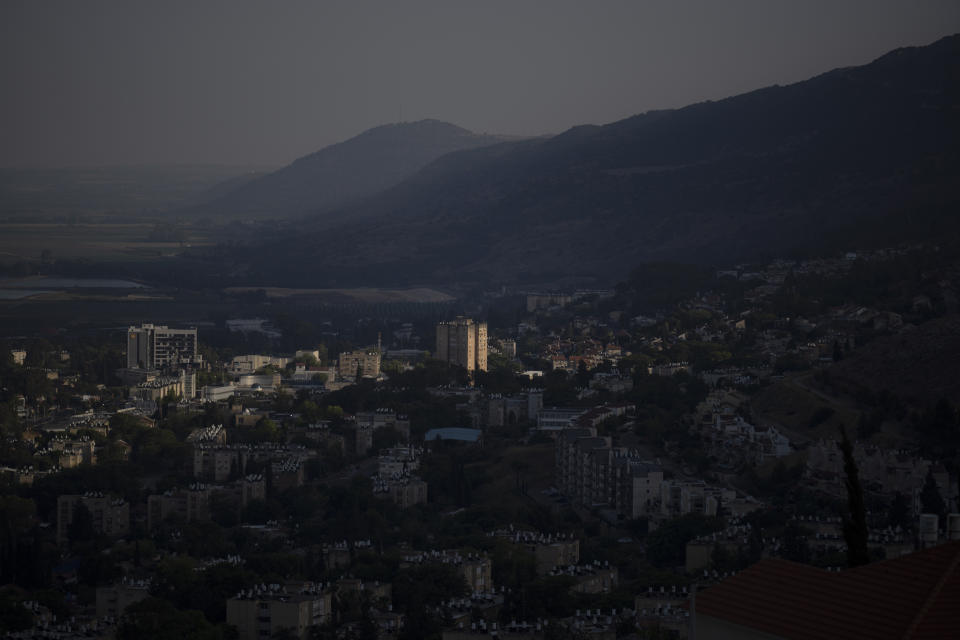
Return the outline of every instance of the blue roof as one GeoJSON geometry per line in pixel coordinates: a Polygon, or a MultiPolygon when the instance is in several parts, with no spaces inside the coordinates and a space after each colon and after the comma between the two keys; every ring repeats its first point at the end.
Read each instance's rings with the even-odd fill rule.
{"type": "Polygon", "coordinates": [[[453,427],[449,428],[432,429],[427,431],[424,437],[425,442],[438,439],[447,440],[454,440],[470,442],[477,442],[480,438],[482,434],[482,430],[466,428],[453,427]]]}

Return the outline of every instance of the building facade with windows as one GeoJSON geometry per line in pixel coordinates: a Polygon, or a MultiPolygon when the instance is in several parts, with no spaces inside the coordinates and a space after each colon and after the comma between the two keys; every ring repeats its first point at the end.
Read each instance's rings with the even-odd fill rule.
{"type": "Polygon", "coordinates": [[[283,585],[276,584],[255,586],[226,601],[226,623],[237,627],[239,640],[260,640],[264,638],[278,637],[282,630],[286,630],[291,636],[304,640],[308,637],[310,628],[321,625],[329,620],[333,596],[319,584],[307,583],[298,584],[291,583],[283,585]]]}
{"type": "Polygon", "coordinates": [[[130,530],[130,513],[129,504],[123,500],[98,493],[89,493],[81,495],[59,495],[57,503],[57,541],[62,544],[68,540],[70,533],[70,526],[73,522],[78,508],[81,505],[87,509],[90,515],[92,528],[95,533],[102,534],[108,537],[118,537],[127,535],[130,530]]]}
{"type": "Polygon", "coordinates": [[[380,350],[368,349],[341,353],[338,360],[337,372],[341,379],[350,380],[356,379],[358,375],[362,378],[376,378],[380,375],[381,355],[380,350]]]}
{"type": "Polygon", "coordinates": [[[197,329],[171,329],[166,326],[143,324],[139,327],[132,326],[128,328],[127,349],[127,368],[136,369],[157,369],[198,362],[198,348],[197,329]]]}
{"type": "Polygon", "coordinates": [[[471,318],[459,317],[453,321],[438,323],[436,331],[436,355],[437,359],[463,367],[469,371],[487,371],[487,323],[475,323],[471,318]]]}

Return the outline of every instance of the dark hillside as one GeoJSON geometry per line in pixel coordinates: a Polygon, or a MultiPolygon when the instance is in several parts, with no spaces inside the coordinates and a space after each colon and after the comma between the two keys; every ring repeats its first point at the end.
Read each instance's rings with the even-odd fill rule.
{"type": "Polygon", "coordinates": [[[943,397],[954,402],[960,397],[960,378],[956,377],[957,365],[960,360],[960,315],[954,314],[920,324],[915,329],[875,340],[829,369],[829,378],[832,385],[857,395],[867,394],[877,398],[882,394],[891,394],[908,404],[924,407],[933,405],[943,397]]]}
{"type": "Polygon", "coordinates": [[[292,240],[280,239],[273,247],[280,258],[261,277],[333,282],[373,282],[544,279],[572,274],[619,278],[639,263],[653,261],[716,263],[935,237],[957,232],[956,207],[960,193],[960,37],[952,36],[925,47],[896,50],[863,67],[838,69],[795,85],[770,87],[720,101],[697,104],[678,110],[651,112],[604,126],[578,127],[552,138],[499,144],[443,156],[401,184],[362,203],[335,212],[342,225],[329,230],[327,213],[296,229],[299,242],[314,224],[318,235],[291,252],[292,240]],[[301,267],[307,263],[322,267],[312,276],[301,267]]]}
{"type": "Polygon", "coordinates": [[[326,211],[374,194],[397,184],[437,158],[449,152],[491,144],[500,141],[496,137],[476,134],[454,125],[434,120],[424,120],[419,122],[385,125],[371,129],[342,143],[335,144],[299,159],[286,167],[242,185],[222,195],[217,195],[195,209],[201,213],[260,218],[289,216],[311,211],[326,211]]]}

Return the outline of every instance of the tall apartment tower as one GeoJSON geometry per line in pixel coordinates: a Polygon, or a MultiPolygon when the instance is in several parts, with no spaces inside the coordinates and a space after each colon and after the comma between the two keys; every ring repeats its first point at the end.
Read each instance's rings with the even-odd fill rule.
{"type": "Polygon", "coordinates": [[[139,327],[132,326],[128,328],[127,351],[127,368],[156,369],[197,362],[198,352],[197,329],[171,329],[165,326],[157,326],[150,324],[144,324],[139,327]]]}
{"type": "Polygon", "coordinates": [[[438,323],[436,331],[436,357],[441,360],[464,367],[469,371],[487,371],[487,323],[474,323],[471,318],[457,317],[454,321],[438,323]]]}

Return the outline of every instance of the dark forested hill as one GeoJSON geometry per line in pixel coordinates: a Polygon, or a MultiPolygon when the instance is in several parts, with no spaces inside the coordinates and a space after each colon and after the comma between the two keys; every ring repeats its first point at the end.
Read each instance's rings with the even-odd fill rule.
{"type": "Polygon", "coordinates": [[[343,225],[311,234],[311,223],[296,225],[297,244],[284,238],[273,245],[277,257],[261,277],[313,284],[461,280],[525,280],[585,274],[620,277],[640,262],[659,260],[710,263],[893,242],[956,231],[960,167],[960,35],[923,47],[896,50],[863,67],[838,69],[797,84],[767,88],[715,102],[705,102],[676,110],[651,112],[604,126],[580,126],[552,138],[509,142],[445,155],[390,190],[337,213],[343,225]]]}
{"type": "Polygon", "coordinates": [[[434,120],[379,126],[341,143],[335,144],[301,158],[281,169],[244,184],[224,194],[218,194],[194,209],[202,214],[239,215],[259,218],[291,216],[310,211],[328,211],[396,185],[439,157],[450,152],[492,144],[501,140],[497,137],[476,134],[454,125],[434,120]]]}

